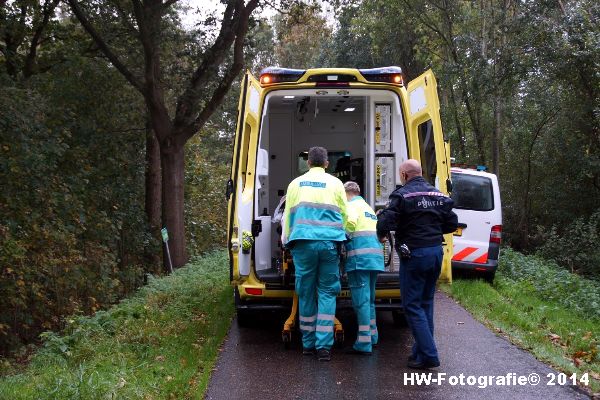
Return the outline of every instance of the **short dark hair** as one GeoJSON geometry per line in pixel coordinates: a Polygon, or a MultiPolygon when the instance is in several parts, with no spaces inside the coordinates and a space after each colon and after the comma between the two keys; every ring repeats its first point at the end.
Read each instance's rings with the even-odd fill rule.
{"type": "Polygon", "coordinates": [[[311,147],[308,152],[308,161],[312,167],[324,167],[326,162],[328,161],[328,153],[326,149],[322,147],[311,147]]]}

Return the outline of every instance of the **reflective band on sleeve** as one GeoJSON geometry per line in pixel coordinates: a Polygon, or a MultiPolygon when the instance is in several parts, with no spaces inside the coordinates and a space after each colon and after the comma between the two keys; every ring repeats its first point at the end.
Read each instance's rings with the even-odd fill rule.
{"type": "Polygon", "coordinates": [[[335,315],[331,314],[318,314],[317,317],[317,319],[327,321],[334,321],[335,317],[335,315]]]}
{"type": "Polygon", "coordinates": [[[376,335],[377,333],[377,329],[372,329],[371,332],[372,335],[376,335]]]}
{"type": "Polygon", "coordinates": [[[334,328],[333,326],[325,326],[320,325],[316,326],[316,331],[319,332],[333,332],[334,328]]]}
{"type": "Polygon", "coordinates": [[[315,331],[315,326],[312,326],[300,324],[299,326],[301,330],[308,331],[312,332],[315,331]]]}
{"type": "Polygon", "coordinates": [[[357,338],[357,342],[358,342],[365,343],[363,342],[370,343],[371,341],[371,340],[370,336],[358,336],[357,338]]]}
{"type": "Polygon", "coordinates": [[[370,322],[371,325],[375,325],[376,324],[376,320],[375,319],[371,319],[370,322]]]}
{"type": "Polygon", "coordinates": [[[314,322],[316,320],[316,316],[312,315],[314,316],[309,317],[299,316],[299,320],[302,322],[314,322]]]}
{"type": "Polygon", "coordinates": [[[370,328],[370,326],[368,325],[359,325],[358,330],[361,331],[365,332],[369,332],[370,328]]]}
{"type": "Polygon", "coordinates": [[[343,224],[338,222],[328,221],[323,221],[304,219],[299,219],[295,221],[296,226],[297,225],[303,224],[307,225],[320,226],[327,226],[339,228],[343,228],[343,224]]]}
{"type": "Polygon", "coordinates": [[[329,210],[337,212],[340,212],[340,208],[338,206],[330,204],[326,204],[311,202],[301,202],[296,205],[290,209],[290,213],[292,213],[296,212],[298,208],[303,207],[308,207],[318,209],[322,209],[329,210]]]}
{"type": "Polygon", "coordinates": [[[375,249],[377,248],[361,248],[363,249],[350,250],[352,251],[347,252],[347,257],[350,257],[358,255],[367,254],[383,254],[383,250],[381,248],[375,249]]]}
{"type": "Polygon", "coordinates": [[[348,234],[348,235],[350,238],[361,237],[376,236],[376,231],[356,231],[348,234]]]}
{"type": "Polygon", "coordinates": [[[409,198],[419,196],[427,196],[444,197],[448,197],[448,196],[442,193],[438,192],[412,192],[414,193],[410,193],[402,195],[405,198],[409,198]]]}

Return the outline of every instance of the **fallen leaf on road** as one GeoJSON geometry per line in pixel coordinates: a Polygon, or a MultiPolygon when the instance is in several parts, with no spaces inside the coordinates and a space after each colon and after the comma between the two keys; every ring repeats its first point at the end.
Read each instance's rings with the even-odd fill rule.
{"type": "Polygon", "coordinates": [[[581,360],[577,358],[573,358],[573,362],[576,367],[579,367],[582,361],[581,360]]]}
{"type": "Polygon", "coordinates": [[[166,381],[170,381],[174,379],[173,378],[172,376],[167,376],[166,379],[166,381]]]}
{"type": "Polygon", "coordinates": [[[161,355],[160,355],[156,357],[155,360],[156,361],[160,362],[164,362],[165,361],[165,357],[161,355]]]}
{"type": "Polygon", "coordinates": [[[548,337],[553,341],[558,341],[561,337],[558,335],[551,333],[547,335],[549,336],[548,337]]]}
{"type": "Polygon", "coordinates": [[[582,338],[584,340],[589,340],[591,338],[592,334],[592,333],[593,332],[589,331],[587,332],[586,332],[582,338]]]}

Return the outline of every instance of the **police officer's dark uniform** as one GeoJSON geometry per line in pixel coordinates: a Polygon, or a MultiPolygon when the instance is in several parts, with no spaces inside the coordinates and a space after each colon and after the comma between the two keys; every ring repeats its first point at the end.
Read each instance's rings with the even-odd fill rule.
{"type": "Polygon", "coordinates": [[[408,366],[418,368],[439,367],[439,358],[433,335],[433,305],[436,282],[440,274],[443,255],[442,243],[444,234],[453,232],[457,227],[457,215],[452,211],[453,200],[425,181],[424,177],[418,176],[409,180],[406,185],[394,191],[390,196],[389,206],[381,212],[378,218],[377,231],[379,238],[383,237],[390,231],[395,231],[395,245],[400,257],[400,289],[405,315],[415,340],[408,366]],[[403,244],[409,250],[400,251],[403,244]]]}

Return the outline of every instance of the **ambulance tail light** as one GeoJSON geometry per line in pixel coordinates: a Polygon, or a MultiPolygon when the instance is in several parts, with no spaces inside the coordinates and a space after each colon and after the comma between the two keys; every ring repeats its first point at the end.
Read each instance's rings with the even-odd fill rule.
{"type": "Polygon", "coordinates": [[[494,225],[496,226],[492,226],[490,236],[490,243],[495,243],[499,244],[501,243],[502,229],[502,225],[494,225]]]}
{"type": "Polygon", "coordinates": [[[291,82],[295,82],[299,80],[305,72],[305,70],[284,68],[272,67],[267,67],[262,70],[260,74],[260,82],[262,86],[264,86],[279,83],[291,82]]]}
{"type": "Polygon", "coordinates": [[[261,288],[246,288],[245,290],[247,294],[251,295],[255,295],[258,296],[262,295],[263,291],[261,288]]]}
{"type": "Polygon", "coordinates": [[[388,67],[377,68],[367,69],[358,69],[361,74],[367,81],[374,82],[390,83],[399,85],[403,85],[404,81],[401,68],[396,66],[392,66],[388,67]]]}

